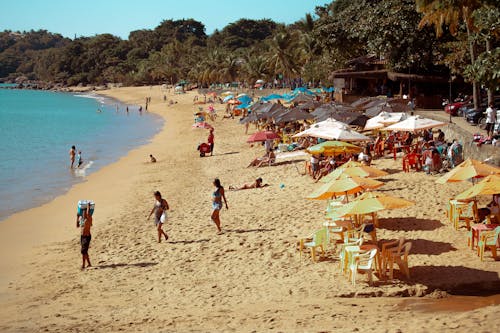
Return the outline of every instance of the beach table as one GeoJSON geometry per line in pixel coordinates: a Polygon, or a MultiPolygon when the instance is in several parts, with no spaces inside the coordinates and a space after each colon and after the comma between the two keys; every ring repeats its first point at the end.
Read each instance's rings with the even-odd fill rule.
{"type": "MultiPolygon", "coordinates": [[[[460,218],[460,210],[466,207],[471,203],[462,201],[454,200],[453,199],[449,201],[449,209],[448,216],[451,223],[456,227],[458,225],[458,221],[455,220],[460,218]]],[[[473,216],[470,217],[473,218],[473,216]]]]}
{"type": "Polygon", "coordinates": [[[500,224],[477,224],[471,227],[472,235],[471,244],[471,248],[474,249],[476,241],[476,239],[478,243],[480,239],[480,233],[486,231],[492,231],[498,226],[500,226],[500,224]]]}

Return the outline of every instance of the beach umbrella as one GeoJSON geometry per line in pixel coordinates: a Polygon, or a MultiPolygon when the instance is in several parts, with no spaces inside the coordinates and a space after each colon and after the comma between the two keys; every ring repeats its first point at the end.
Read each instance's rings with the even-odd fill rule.
{"type": "Polygon", "coordinates": [[[285,113],[282,114],[273,118],[275,118],[277,123],[291,122],[303,120],[312,119],[315,117],[306,111],[302,110],[299,108],[294,108],[285,113]]]}
{"type": "Polygon", "coordinates": [[[397,113],[381,112],[376,116],[368,120],[365,125],[364,130],[367,130],[380,129],[392,124],[394,124],[406,119],[407,117],[406,113],[397,113]]]}
{"type": "Polygon", "coordinates": [[[238,100],[244,104],[250,104],[252,102],[252,98],[245,94],[241,94],[237,96],[237,100],[238,100]]]}
{"type": "Polygon", "coordinates": [[[226,92],[221,93],[221,96],[226,96],[233,95],[234,97],[234,93],[230,91],[226,91],[226,92]]]}
{"type": "Polygon", "coordinates": [[[299,94],[299,93],[311,95],[316,95],[313,92],[308,89],[304,87],[297,87],[299,88],[295,88],[292,92],[292,94],[299,94]]]}
{"type": "Polygon", "coordinates": [[[441,177],[436,180],[436,183],[443,184],[447,182],[455,182],[464,181],[470,179],[475,179],[485,177],[494,174],[500,174],[500,168],[480,161],[468,158],[463,162],[451,170],[441,177]]]}
{"type": "Polygon", "coordinates": [[[322,104],[323,103],[313,100],[311,100],[307,102],[299,105],[298,107],[304,110],[314,110],[321,106],[322,104]]]}
{"type": "Polygon", "coordinates": [[[264,80],[260,79],[258,81],[257,79],[255,83],[258,84],[263,84],[266,82],[264,80]]]}
{"type": "Polygon", "coordinates": [[[313,97],[310,95],[300,94],[296,96],[291,98],[289,101],[290,102],[301,103],[305,103],[313,100],[313,97]]]}
{"type": "Polygon", "coordinates": [[[335,209],[331,212],[327,214],[327,217],[332,218],[337,218],[349,215],[360,215],[369,214],[384,210],[400,209],[412,206],[416,203],[411,201],[377,192],[366,192],[349,202],[335,209]]]}
{"type": "Polygon", "coordinates": [[[314,125],[310,128],[293,136],[296,137],[313,137],[320,138],[328,140],[332,140],[353,142],[360,141],[370,141],[370,138],[353,130],[347,125],[341,122],[339,122],[333,119],[328,119],[324,121],[314,125]]]}
{"type": "Polygon", "coordinates": [[[497,174],[487,176],[479,182],[470,188],[456,196],[455,200],[467,200],[479,195],[491,195],[500,193],[500,175],[497,174]]]}
{"type": "Polygon", "coordinates": [[[319,200],[326,200],[336,196],[354,194],[367,190],[375,189],[380,187],[384,185],[384,183],[373,179],[357,177],[356,176],[350,177],[352,176],[343,175],[340,179],[324,184],[308,196],[307,197],[308,199],[319,200]]]}
{"type": "Polygon", "coordinates": [[[385,176],[389,174],[386,172],[370,166],[364,165],[358,162],[349,161],[333,171],[325,177],[321,179],[321,182],[327,183],[333,181],[337,179],[343,175],[372,178],[385,176]]]}
{"type": "Polygon", "coordinates": [[[364,98],[360,98],[350,104],[353,107],[358,109],[362,109],[369,103],[374,100],[379,100],[378,98],[370,97],[362,97],[364,98]]]}
{"type": "Polygon", "coordinates": [[[412,116],[402,121],[389,126],[385,128],[385,130],[392,131],[402,131],[415,132],[423,130],[437,127],[441,127],[447,125],[446,123],[427,118],[423,118],[419,116],[412,116]]]}
{"type": "Polygon", "coordinates": [[[369,119],[368,117],[359,112],[351,111],[339,111],[337,112],[333,112],[329,114],[326,114],[322,116],[316,117],[316,120],[325,120],[331,118],[349,125],[363,127],[369,119]]]}
{"type": "Polygon", "coordinates": [[[235,97],[232,95],[226,95],[228,96],[224,97],[223,102],[225,103],[229,101],[235,97]]]}
{"type": "Polygon", "coordinates": [[[307,152],[311,154],[322,154],[328,156],[336,155],[344,153],[358,153],[362,151],[362,148],[352,144],[346,142],[338,141],[325,141],[325,142],[318,144],[308,148],[307,152]]]}
{"type": "Polygon", "coordinates": [[[283,96],[278,94],[271,94],[267,96],[261,98],[261,100],[265,101],[269,101],[277,99],[283,99],[283,96]]]}
{"type": "Polygon", "coordinates": [[[274,132],[270,131],[261,131],[263,132],[259,132],[255,133],[248,138],[247,141],[249,143],[260,142],[270,140],[280,139],[280,136],[274,132]]]}

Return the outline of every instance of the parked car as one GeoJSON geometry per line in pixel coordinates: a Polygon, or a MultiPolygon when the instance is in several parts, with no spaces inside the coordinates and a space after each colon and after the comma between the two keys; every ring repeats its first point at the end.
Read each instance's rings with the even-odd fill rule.
{"type": "MultiPolygon", "coordinates": [[[[484,129],[486,124],[486,116],[485,112],[487,107],[487,102],[483,102],[478,109],[474,109],[473,104],[468,104],[464,111],[464,115],[466,119],[469,123],[478,125],[480,128],[484,129]]],[[[500,112],[499,113],[500,103],[500,96],[496,96],[494,99],[494,106],[497,110],[497,120],[499,120],[500,112]]]]}
{"type": "Polygon", "coordinates": [[[457,101],[450,104],[445,105],[444,110],[447,113],[452,115],[453,116],[458,116],[459,114],[458,112],[460,108],[469,103],[469,100],[464,100],[460,101],[457,101]]]}

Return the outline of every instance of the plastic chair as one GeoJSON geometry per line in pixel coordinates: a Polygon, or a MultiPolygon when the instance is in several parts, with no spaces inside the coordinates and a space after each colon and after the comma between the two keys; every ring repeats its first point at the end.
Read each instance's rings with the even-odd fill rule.
{"type": "Polygon", "coordinates": [[[372,286],[372,274],[373,276],[372,268],[375,257],[377,253],[377,249],[373,249],[365,253],[359,254],[355,256],[354,261],[350,266],[350,279],[354,287],[356,284],[356,279],[358,271],[362,271],[368,273],[368,284],[372,286]]]}
{"type": "Polygon", "coordinates": [[[339,256],[339,267],[342,273],[343,271],[344,273],[344,269],[348,267],[346,262],[347,258],[346,252],[346,248],[353,246],[360,247],[363,243],[363,238],[353,240],[352,238],[351,240],[345,239],[345,243],[341,245],[339,256]]]}
{"type": "Polygon", "coordinates": [[[300,254],[302,257],[302,253],[305,248],[309,248],[311,252],[311,256],[314,262],[316,259],[317,249],[320,249],[323,256],[325,253],[325,249],[328,244],[328,233],[326,228],[324,228],[319,230],[314,233],[311,241],[307,242],[308,239],[301,239],[299,247],[300,254]]]}
{"type": "Polygon", "coordinates": [[[458,206],[456,209],[456,215],[453,217],[454,227],[457,231],[459,228],[459,223],[461,222],[465,222],[468,230],[470,229],[470,222],[475,220],[477,206],[475,201],[471,201],[465,205],[458,206]]]}
{"type": "Polygon", "coordinates": [[[412,244],[411,242],[407,242],[401,247],[399,251],[395,250],[389,252],[389,256],[390,270],[389,277],[392,281],[393,277],[393,272],[394,264],[397,264],[401,272],[409,279],[410,275],[408,264],[408,257],[412,244]]]}
{"type": "Polygon", "coordinates": [[[483,232],[481,235],[481,239],[478,244],[478,254],[480,257],[481,261],[483,261],[484,253],[485,249],[488,248],[491,250],[493,258],[496,260],[497,258],[497,252],[498,242],[500,231],[500,227],[496,227],[494,231],[492,232],[483,232]]]}
{"type": "Polygon", "coordinates": [[[381,257],[382,274],[385,276],[387,269],[387,268],[389,261],[389,253],[392,252],[400,252],[402,247],[406,240],[405,237],[401,237],[397,240],[383,243],[381,247],[381,257]]]}

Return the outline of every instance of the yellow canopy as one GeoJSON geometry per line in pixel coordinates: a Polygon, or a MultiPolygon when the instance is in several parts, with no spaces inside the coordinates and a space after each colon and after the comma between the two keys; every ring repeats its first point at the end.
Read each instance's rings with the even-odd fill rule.
{"type": "Polygon", "coordinates": [[[335,209],[331,212],[327,214],[328,217],[333,218],[337,218],[349,215],[356,215],[369,214],[383,210],[405,208],[413,205],[416,203],[400,198],[391,196],[378,192],[366,192],[359,196],[349,203],[335,209]]]}
{"type": "Polygon", "coordinates": [[[447,182],[455,182],[467,180],[473,178],[481,178],[493,174],[500,174],[500,168],[490,165],[486,163],[469,158],[447,173],[438,179],[435,183],[443,184],[447,182]]]}
{"type": "Polygon", "coordinates": [[[455,200],[467,200],[472,198],[478,195],[491,195],[500,193],[500,175],[496,174],[492,175],[486,177],[478,183],[473,186],[465,191],[456,196],[455,200]]]}
{"type": "Polygon", "coordinates": [[[346,142],[340,141],[327,141],[308,148],[307,152],[311,154],[322,154],[328,156],[332,156],[341,154],[346,153],[358,153],[362,151],[362,148],[358,146],[346,142]]]}
{"type": "Polygon", "coordinates": [[[324,183],[327,183],[339,178],[343,174],[350,176],[365,177],[373,178],[387,175],[389,173],[370,166],[364,165],[358,162],[353,161],[349,161],[338,168],[320,180],[324,183]]]}
{"type": "Polygon", "coordinates": [[[312,193],[307,197],[308,199],[321,200],[325,200],[330,199],[335,196],[344,195],[355,194],[365,190],[371,189],[375,189],[380,187],[385,184],[379,181],[367,178],[356,177],[356,176],[351,177],[347,175],[342,175],[339,179],[335,180],[323,185],[312,193]]]}

